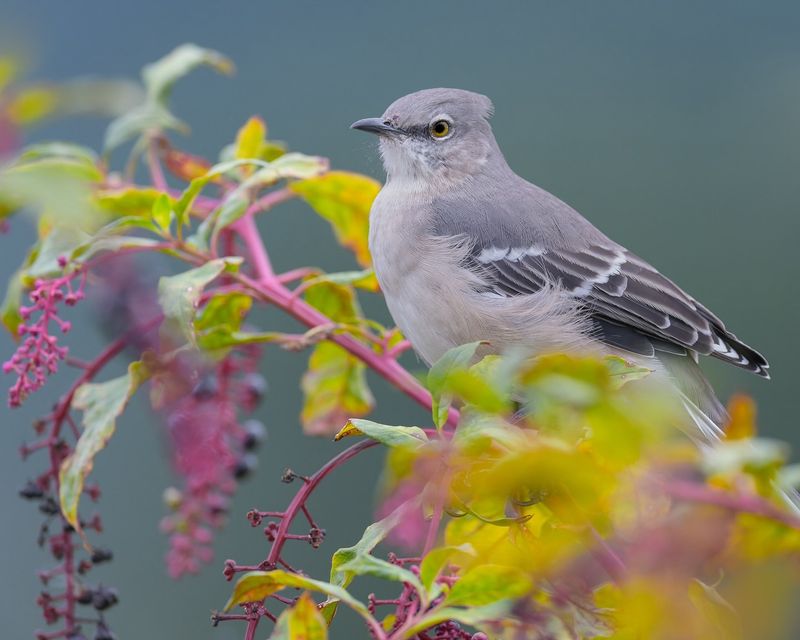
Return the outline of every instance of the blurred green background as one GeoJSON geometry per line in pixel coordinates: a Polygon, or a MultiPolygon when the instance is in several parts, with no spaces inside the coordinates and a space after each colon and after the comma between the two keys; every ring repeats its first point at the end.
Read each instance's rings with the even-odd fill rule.
{"type": "MultiPolygon", "coordinates": [[[[180,82],[174,93],[174,111],[192,125],[192,137],[178,144],[213,157],[252,113],[265,116],[273,138],[285,140],[296,150],[329,156],[336,168],[356,170],[383,178],[373,139],[347,129],[356,118],[378,115],[397,96],[431,86],[462,87],[486,93],[496,102],[495,131],[509,161],[517,172],[565,199],[617,240],[651,261],[720,315],[733,331],[768,355],[774,380],[768,383],[735,369],[711,363],[706,368],[723,398],[738,390],[752,393],[759,402],[762,433],[800,444],[795,426],[800,296],[798,253],[800,179],[800,4],[792,1],[570,1],[466,2],[455,0],[389,2],[218,2],[178,0],[132,2],[5,0],[0,4],[0,49],[28,59],[32,80],[61,80],[78,76],[137,77],[140,67],[186,41],[218,49],[235,60],[239,72],[231,79],[203,70],[180,82]]],[[[100,507],[107,529],[100,543],[115,550],[116,560],[93,575],[119,588],[122,602],[108,617],[120,638],[238,638],[243,628],[236,624],[210,628],[207,613],[225,602],[229,590],[220,573],[225,557],[251,562],[264,557],[267,541],[243,519],[248,508],[282,509],[292,491],[278,481],[287,464],[305,474],[342,447],[335,443],[301,438],[297,417],[300,401],[297,385],[307,356],[269,351],[263,364],[273,390],[258,414],[271,429],[256,477],[243,485],[234,503],[232,521],[216,542],[217,560],[199,576],[176,583],[166,578],[162,561],[167,542],[158,531],[162,490],[173,481],[157,423],[141,397],[121,421],[111,446],[99,457],[94,474],[105,492],[100,507]]],[[[43,465],[39,459],[20,462],[16,448],[30,436],[30,420],[46,410],[69,381],[61,375],[19,411],[4,411],[0,438],[0,567],[0,616],[3,638],[28,638],[41,619],[33,603],[40,587],[33,571],[47,560],[34,543],[41,518],[34,506],[17,499],[17,489],[43,465]]],[[[357,539],[372,513],[381,453],[374,450],[336,475],[311,504],[330,535],[320,551],[295,547],[306,568],[325,576],[330,552],[357,539]]],[[[352,258],[334,244],[327,226],[297,202],[267,215],[261,223],[278,269],[311,263],[333,271],[353,267],[352,258]]],[[[86,119],[54,122],[33,132],[28,140],[65,139],[99,147],[105,122],[86,119]]],[[[376,379],[377,420],[423,423],[424,413],[376,379]]],[[[73,315],[72,353],[80,358],[97,351],[104,340],[87,303],[73,315]]],[[[9,235],[0,237],[0,273],[6,274],[21,261],[33,228],[20,218],[9,235]]],[[[380,297],[364,300],[368,314],[389,321],[380,297]]],[[[274,314],[263,313],[261,322],[291,326],[274,314]]],[[[1,336],[3,358],[14,350],[9,336],[1,336]]],[[[342,625],[334,638],[362,636],[342,625]]]]}

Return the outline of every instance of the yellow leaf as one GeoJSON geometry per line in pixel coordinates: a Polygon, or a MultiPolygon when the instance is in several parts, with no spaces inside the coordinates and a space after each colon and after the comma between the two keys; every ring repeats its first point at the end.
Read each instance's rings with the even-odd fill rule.
{"type": "Polygon", "coordinates": [[[263,120],[257,116],[253,116],[239,129],[236,139],[234,155],[235,159],[243,159],[258,158],[260,155],[261,148],[265,141],[266,131],[266,126],[263,120]]]}
{"type": "MultiPolygon", "coordinates": [[[[99,208],[110,213],[115,217],[130,216],[144,216],[149,217],[156,201],[163,193],[153,188],[142,188],[129,187],[121,189],[109,189],[96,191],[93,196],[99,208]]],[[[169,198],[170,203],[175,202],[169,198]]]]}
{"type": "Polygon", "coordinates": [[[729,421],[725,431],[725,440],[737,440],[753,438],[757,434],[756,417],[756,409],[755,402],[748,396],[741,394],[732,395],[728,405],[729,421]]]}
{"type": "Polygon", "coordinates": [[[309,360],[308,369],[302,378],[301,386],[305,396],[301,417],[304,430],[308,433],[316,435],[325,435],[333,433],[339,426],[350,418],[366,415],[371,410],[374,403],[373,397],[366,383],[365,366],[362,362],[337,345],[329,342],[324,342],[316,345],[309,360]]]}
{"type": "Polygon", "coordinates": [[[288,640],[327,640],[327,626],[321,613],[307,592],[304,592],[291,609],[287,613],[288,640]]]}
{"type": "Polygon", "coordinates": [[[297,193],[321,216],[331,224],[337,239],[341,244],[353,251],[361,267],[371,267],[371,259],[368,249],[369,212],[373,201],[380,189],[380,183],[368,177],[355,173],[332,171],[321,176],[290,183],[289,188],[297,193]]]}
{"type": "Polygon", "coordinates": [[[31,124],[48,116],[56,109],[58,101],[58,94],[55,89],[43,86],[38,86],[25,89],[13,97],[6,108],[9,119],[17,125],[24,126],[31,124]]]}

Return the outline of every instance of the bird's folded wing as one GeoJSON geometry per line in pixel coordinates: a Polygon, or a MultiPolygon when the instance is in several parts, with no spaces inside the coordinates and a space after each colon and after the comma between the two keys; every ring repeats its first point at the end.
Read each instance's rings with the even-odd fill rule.
{"type": "Polygon", "coordinates": [[[535,293],[545,287],[553,287],[562,294],[576,297],[591,315],[598,339],[633,352],[651,356],[656,350],[679,354],[691,351],[716,357],[766,377],[768,365],[763,356],[740,341],[726,329],[722,321],[643,260],[619,246],[611,243],[590,245],[577,250],[544,248],[538,246],[520,247],[474,246],[464,265],[482,277],[487,293],[508,297],[535,293]]]}

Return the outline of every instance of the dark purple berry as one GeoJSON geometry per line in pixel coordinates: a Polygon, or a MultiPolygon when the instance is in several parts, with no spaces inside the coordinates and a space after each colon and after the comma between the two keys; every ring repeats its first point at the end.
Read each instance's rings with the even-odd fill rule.
{"type": "Polygon", "coordinates": [[[243,423],[242,428],[244,429],[245,433],[242,443],[243,448],[247,451],[255,450],[262,441],[266,438],[267,432],[265,425],[261,421],[254,419],[249,419],[243,423]]]}
{"type": "Polygon", "coordinates": [[[192,396],[198,400],[207,400],[216,396],[219,391],[219,384],[216,376],[212,374],[209,374],[202,377],[192,390],[192,396]]]}
{"type": "Polygon", "coordinates": [[[249,373],[243,379],[243,385],[249,401],[254,406],[260,403],[268,390],[268,384],[264,376],[258,373],[249,373]]]}
{"type": "Polygon", "coordinates": [[[23,498],[29,500],[36,500],[40,499],[44,496],[44,492],[40,486],[36,483],[32,481],[28,481],[24,487],[19,491],[19,495],[23,498]]]}
{"type": "Polygon", "coordinates": [[[39,511],[44,514],[49,516],[56,515],[59,511],[59,507],[55,500],[51,497],[47,497],[40,503],[39,507],[39,511]]]}
{"type": "Polygon", "coordinates": [[[110,549],[104,548],[95,548],[92,553],[91,557],[91,561],[95,564],[100,564],[104,562],[107,562],[113,559],[113,553],[110,549]]]}
{"type": "Polygon", "coordinates": [[[100,586],[94,591],[93,595],[92,604],[99,612],[107,609],[114,605],[118,602],[118,596],[116,590],[100,586]]]}
{"type": "Polygon", "coordinates": [[[237,462],[234,468],[233,473],[234,477],[238,480],[246,479],[257,466],[257,458],[251,454],[244,454],[237,462]]]}

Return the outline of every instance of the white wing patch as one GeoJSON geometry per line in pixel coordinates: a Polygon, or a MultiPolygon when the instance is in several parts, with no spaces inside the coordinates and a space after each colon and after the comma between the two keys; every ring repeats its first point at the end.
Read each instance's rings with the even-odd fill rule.
{"type": "MultiPolygon", "coordinates": [[[[615,250],[615,256],[606,270],[598,273],[591,278],[587,279],[580,285],[572,289],[569,293],[577,297],[585,297],[590,294],[594,284],[606,284],[611,277],[620,273],[622,265],[628,261],[625,252],[621,250],[615,250]]],[[[624,290],[623,286],[617,295],[621,295],[624,290]]]]}
{"type": "Polygon", "coordinates": [[[477,257],[478,261],[485,264],[502,260],[507,260],[512,262],[516,262],[527,256],[539,256],[544,254],[545,250],[534,245],[529,247],[520,247],[506,248],[490,247],[483,249],[477,257]]]}

